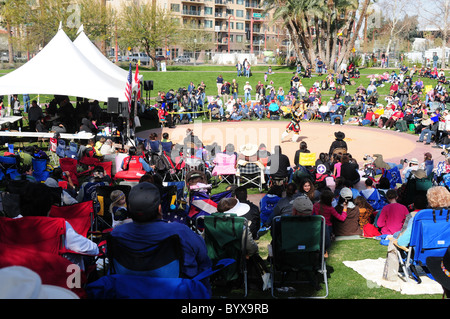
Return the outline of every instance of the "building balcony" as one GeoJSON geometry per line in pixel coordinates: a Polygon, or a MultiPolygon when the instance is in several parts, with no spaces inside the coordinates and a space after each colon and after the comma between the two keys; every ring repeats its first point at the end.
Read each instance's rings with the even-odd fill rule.
{"type": "Polygon", "coordinates": [[[225,13],[220,13],[216,12],[214,16],[216,19],[228,19],[227,14],[225,13]]]}
{"type": "Polygon", "coordinates": [[[204,0],[181,0],[182,3],[194,4],[198,5],[202,5],[206,4],[204,2],[204,0]]]}
{"type": "Polygon", "coordinates": [[[191,10],[182,10],[182,15],[192,16],[202,18],[204,18],[201,11],[191,10]]]}
{"type": "Polygon", "coordinates": [[[218,6],[227,6],[227,2],[224,0],[214,0],[215,5],[218,6]]]}

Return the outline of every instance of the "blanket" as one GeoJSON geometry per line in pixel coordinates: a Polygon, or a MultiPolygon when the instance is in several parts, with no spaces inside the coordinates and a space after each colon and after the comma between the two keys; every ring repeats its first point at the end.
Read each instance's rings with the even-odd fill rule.
{"type": "Polygon", "coordinates": [[[373,285],[372,287],[380,286],[400,292],[405,295],[434,294],[438,294],[442,295],[443,290],[440,284],[428,277],[425,273],[419,277],[423,280],[420,284],[413,280],[406,282],[399,277],[396,281],[383,280],[383,272],[386,260],[385,258],[379,258],[377,259],[369,259],[354,261],[343,261],[344,265],[354,270],[366,279],[368,280],[368,284],[373,285]]]}

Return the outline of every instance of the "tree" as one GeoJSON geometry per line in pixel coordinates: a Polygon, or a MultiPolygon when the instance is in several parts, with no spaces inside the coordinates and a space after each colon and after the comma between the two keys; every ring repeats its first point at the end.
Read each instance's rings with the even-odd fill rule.
{"type": "Polygon", "coordinates": [[[446,66],[446,48],[448,36],[450,25],[450,0],[427,0],[424,4],[421,0],[417,4],[417,11],[420,17],[426,24],[438,29],[442,37],[442,62],[441,67],[443,70],[446,66]]]}
{"type": "Polygon", "coordinates": [[[410,5],[410,1],[406,0],[383,0],[380,4],[383,9],[383,15],[385,18],[387,27],[388,35],[389,40],[385,51],[386,55],[389,55],[392,42],[401,34],[403,34],[410,29],[412,21],[404,18],[407,17],[407,10],[410,5]]]}
{"type": "Polygon", "coordinates": [[[13,28],[18,28],[25,20],[26,15],[25,13],[27,9],[27,4],[25,0],[5,0],[0,2],[0,14],[2,18],[1,24],[5,27],[8,35],[8,43],[9,63],[14,63],[14,45],[13,47],[14,39],[13,28]]]}
{"type": "Polygon", "coordinates": [[[198,25],[195,20],[191,20],[184,24],[181,28],[178,34],[177,43],[186,51],[193,52],[194,66],[197,60],[196,53],[205,50],[212,49],[214,46],[214,33],[209,31],[205,31],[203,27],[198,25]]]}
{"type": "Polygon", "coordinates": [[[176,33],[178,29],[177,22],[173,20],[169,11],[158,6],[152,3],[144,3],[138,4],[134,2],[131,4],[123,3],[121,11],[118,17],[118,33],[122,44],[128,47],[139,48],[143,50],[150,56],[152,61],[156,63],[155,56],[156,49],[174,40],[176,33]]]}
{"type": "Polygon", "coordinates": [[[269,0],[265,0],[265,11],[274,10],[273,21],[279,20],[283,22],[284,26],[288,31],[298,58],[303,67],[314,64],[315,57],[319,56],[329,69],[333,67],[338,67],[345,61],[347,61],[353,49],[369,5],[373,0],[269,0]]]}
{"type": "Polygon", "coordinates": [[[110,8],[112,7],[106,5],[106,0],[78,0],[77,3],[80,7],[80,21],[87,36],[93,41],[101,41],[101,46],[100,50],[105,56],[106,54],[107,43],[115,32],[116,13],[110,8]]]}

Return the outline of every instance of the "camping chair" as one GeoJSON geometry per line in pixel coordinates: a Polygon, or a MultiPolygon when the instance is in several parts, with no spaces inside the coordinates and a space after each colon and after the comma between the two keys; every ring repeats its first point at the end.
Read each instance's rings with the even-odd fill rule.
{"type": "Polygon", "coordinates": [[[80,286],[74,285],[72,287],[68,287],[67,283],[73,279],[73,272],[69,272],[67,271],[72,264],[72,262],[67,259],[56,254],[21,247],[18,249],[14,246],[3,243],[0,243],[0,268],[15,266],[21,266],[32,270],[38,274],[42,280],[42,284],[56,286],[71,290],[73,292],[81,298],[86,298],[85,286],[87,279],[85,272],[80,269],[80,286]]]}
{"type": "Polygon", "coordinates": [[[256,187],[262,192],[262,188],[264,181],[263,172],[261,172],[261,168],[255,163],[248,163],[245,165],[238,165],[236,174],[237,178],[237,185],[239,186],[256,187]]]}
{"type": "Polygon", "coordinates": [[[77,233],[85,237],[87,237],[89,233],[92,229],[94,214],[93,203],[92,201],[83,202],[71,205],[59,206],[53,205],[49,213],[49,217],[55,217],[64,218],[74,229],[77,233]]]}
{"type": "Polygon", "coordinates": [[[112,298],[104,295],[108,291],[114,293],[114,298],[153,299],[182,299],[187,298],[202,299],[209,298],[210,294],[201,281],[235,261],[230,259],[224,260],[213,269],[206,270],[192,279],[183,277],[182,267],[184,259],[184,252],[178,235],[169,236],[158,243],[137,249],[132,249],[124,242],[110,234],[107,239],[107,255],[110,273],[88,287],[89,291],[98,290],[94,295],[104,298],[112,298]],[[111,280],[113,285],[120,283],[115,287],[120,289],[109,290],[111,280]]]}
{"type": "Polygon", "coordinates": [[[161,194],[161,208],[163,219],[169,222],[176,222],[184,224],[191,228],[191,221],[188,215],[187,209],[187,205],[182,205],[186,203],[183,198],[184,190],[184,182],[173,182],[171,183],[163,183],[168,186],[163,186],[161,194]],[[180,191],[177,184],[183,184],[182,188],[180,191]]]}
{"type": "Polygon", "coordinates": [[[4,180],[7,181],[14,180],[19,174],[20,176],[19,170],[18,172],[20,162],[19,161],[20,156],[0,156],[0,165],[1,173],[0,180],[4,180]]]}
{"type": "Polygon", "coordinates": [[[50,173],[47,169],[47,161],[46,159],[42,159],[32,158],[33,175],[35,178],[37,182],[43,182],[49,177],[50,173]]]}
{"type": "MultiPolygon", "coordinates": [[[[312,216],[278,216],[273,219],[272,226],[272,255],[270,259],[271,263],[271,277],[272,283],[271,288],[272,296],[276,299],[277,284],[281,283],[283,286],[288,283],[305,283],[299,276],[306,273],[310,275],[311,280],[306,282],[313,283],[316,290],[321,290],[317,275],[321,274],[325,285],[325,294],[321,296],[304,296],[304,298],[326,298],[328,295],[328,289],[326,265],[324,257],[325,249],[325,220],[323,216],[317,215],[312,216]],[[281,280],[277,280],[276,276],[281,274],[281,280]],[[295,278],[290,278],[295,274],[295,278]]],[[[289,297],[295,297],[290,292],[289,297]]]]}
{"type": "Polygon", "coordinates": [[[182,271],[181,266],[183,263],[183,252],[180,240],[178,235],[169,236],[155,245],[150,245],[141,249],[133,249],[129,247],[124,243],[110,234],[107,239],[107,256],[109,267],[109,274],[115,274],[169,278],[177,278],[181,276],[182,271]]]}
{"type": "Polygon", "coordinates": [[[67,148],[65,140],[62,139],[58,139],[57,143],[56,152],[57,156],[61,158],[64,158],[66,156],[66,152],[67,148]]]}
{"type": "Polygon", "coordinates": [[[448,208],[436,209],[427,208],[417,212],[412,223],[410,243],[408,247],[396,245],[398,258],[404,274],[404,278],[407,282],[412,277],[419,283],[421,282],[417,268],[420,267],[427,273],[427,266],[426,261],[427,257],[443,257],[450,242],[450,211],[448,208]]]}
{"type": "Polygon", "coordinates": [[[170,181],[181,181],[183,172],[179,168],[173,161],[171,157],[171,153],[163,150],[163,151],[160,157],[165,162],[168,169],[164,172],[163,173],[163,182],[170,181]]]}
{"type": "Polygon", "coordinates": [[[115,180],[120,179],[126,181],[134,182],[138,182],[142,176],[146,174],[146,172],[143,168],[143,166],[139,161],[140,156],[132,156],[131,158],[127,157],[123,160],[127,163],[124,164],[126,168],[126,169],[117,172],[114,177],[115,180]]]}
{"type": "Polygon", "coordinates": [[[0,243],[8,245],[17,249],[23,248],[55,254],[61,254],[65,252],[64,247],[64,238],[66,227],[64,218],[58,218],[29,216],[20,218],[13,219],[6,217],[0,217],[0,243]]]}
{"type": "Polygon", "coordinates": [[[236,161],[236,157],[233,155],[228,155],[224,153],[217,153],[213,161],[215,165],[212,171],[212,176],[219,176],[219,183],[215,184],[215,187],[219,185],[223,182],[230,184],[235,184],[236,178],[236,166],[235,168],[236,161]],[[231,178],[231,181],[228,179],[231,178]]]}
{"type": "Polygon", "coordinates": [[[246,244],[249,233],[248,222],[244,217],[239,217],[229,214],[215,213],[211,215],[205,215],[197,217],[197,226],[202,220],[204,229],[203,233],[209,256],[214,266],[222,259],[229,258],[236,260],[236,263],[226,269],[216,276],[211,276],[211,283],[217,287],[224,283],[230,287],[237,284],[239,286],[243,285],[245,298],[248,292],[247,268],[246,255],[246,244]]]}
{"type": "Polygon", "coordinates": [[[79,182],[78,177],[79,176],[77,166],[78,168],[78,162],[77,160],[73,158],[66,157],[64,158],[60,158],[59,161],[59,165],[64,172],[67,171],[70,173],[70,177],[75,186],[79,186],[79,182]]]}
{"type": "Polygon", "coordinates": [[[78,159],[78,147],[77,143],[73,142],[70,142],[69,145],[68,149],[65,152],[65,156],[69,158],[78,159]]]}
{"type": "Polygon", "coordinates": [[[112,228],[112,217],[109,212],[109,208],[111,203],[110,195],[112,191],[117,190],[121,190],[127,198],[132,186],[126,185],[114,185],[112,186],[97,186],[96,190],[97,194],[97,201],[99,210],[94,212],[94,230],[97,231],[102,230],[106,230],[112,228]]]}

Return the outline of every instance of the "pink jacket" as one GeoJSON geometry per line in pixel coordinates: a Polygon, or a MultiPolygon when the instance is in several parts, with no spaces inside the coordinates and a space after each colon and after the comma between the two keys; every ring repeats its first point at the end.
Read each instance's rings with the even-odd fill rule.
{"type": "Polygon", "coordinates": [[[401,204],[397,203],[392,203],[383,207],[378,218],[376,223],[379,228],[381,228],[381,233],[391,235],[401,230],[403,226],[406,217],[409,213],[407,207],[401,204]]]}
{"type": "Polygon", "coordinates": [[[324,216],[326,223],[327,226],[332,226],[332,216],[341,221],[345,220],[347,216],[347,212],[343,212],[342,214],[339,214],[334,207],[319,204],[321,203],[319,202],[318,202],[314,204],[312,214],[315,215],[320,215],[324,216]]]}

